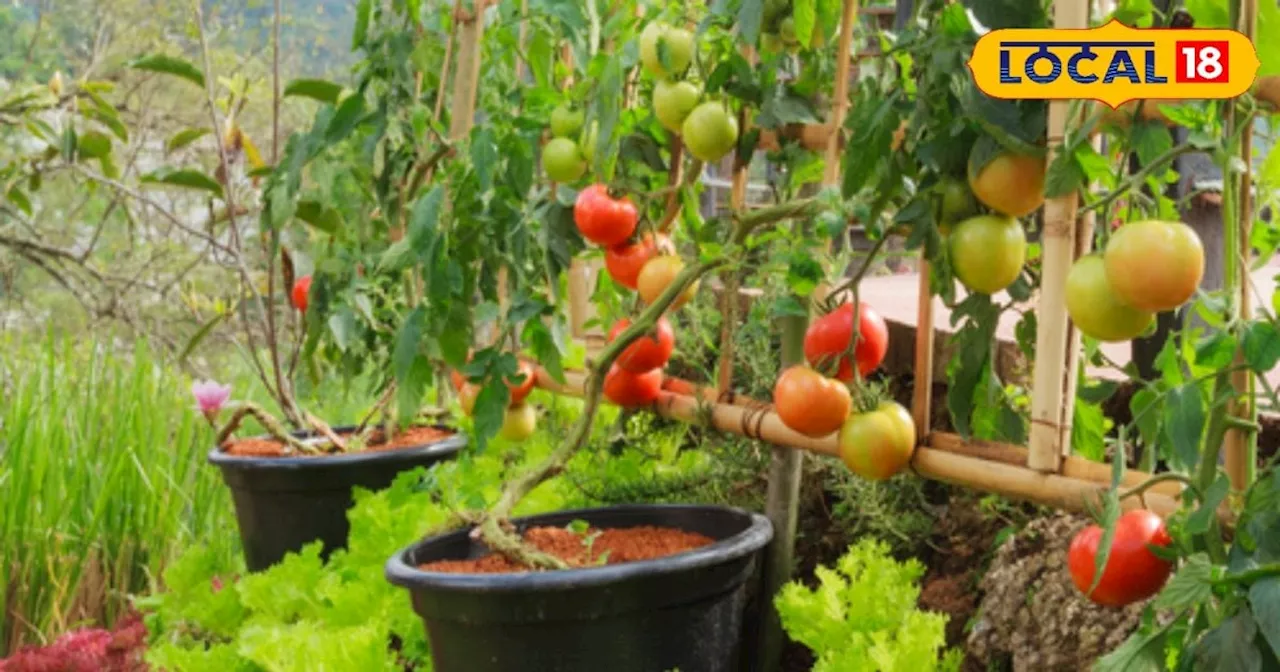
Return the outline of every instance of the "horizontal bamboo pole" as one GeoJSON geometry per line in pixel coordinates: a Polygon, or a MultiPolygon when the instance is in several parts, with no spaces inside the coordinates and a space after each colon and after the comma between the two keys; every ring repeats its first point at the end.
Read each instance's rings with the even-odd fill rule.
{"type": "MultiPolygon", "coordinates": [[[[1013,462],[1025,459],[1025,448],[1003,444],[966,442],[952,434],[934,433],[928,437],[928,445],[918,447],[911,467],[918,475],[935,480],[1074,511],[1083,511],[1096,504],[1110,482],[1110,469],[1104,465],[1075,465],[1071,475],[1042,473],[1013,462]]],[[[708,422],[717,430],[823,455],[838,456],[836,435],[819,438],[808,437],[787,428],[769,407],[741,405],[754,400],[739,398],[739,404],[715,403],[705,397],[717,393],[709,388],[694,388],[703,392],[704,400],[700,402],[691,396],[664,391],[651,409],[665,417],[690,423],[708,422]]],[[[1166,517],[1180,506],[1177,497],[1162,483],[1151,488],[1142,498],[1130,497],[1121,504],[1126,509],[1144,507],[1166,517]]],[[[556,382],[543,368],[537,367],[536,384],[543,389],[568,396],[582,397],[587,376],[581,371],[566,371],[564,383],[556,382]]],[[[1134,487],[1149,478],[1148,474],[1128,470],[1124,482],[1127,487],[1134,487]]],[[[1224,509],[1222,517],[1230,518],[1224,509]]]]}

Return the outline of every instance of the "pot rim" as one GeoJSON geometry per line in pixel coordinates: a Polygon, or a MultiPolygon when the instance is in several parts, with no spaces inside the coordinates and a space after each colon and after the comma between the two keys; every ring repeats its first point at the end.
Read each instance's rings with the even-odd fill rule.
{"type": "Polygon", "coordinates": [[[639,577],[677,574],[727,562],[754,552],[768,544],[773,538],[772,524],[765,516],[736,507],[695,504],[630,504],[626,505],[570,509],[516,518],[511,521],[519,527],[552,517],[570,516],[584,519],[594,513],[628,511],[702,511],[748,517],[750,522],[747,528],[734,535],[697,549],[663,557],[611,565],[550,571],[527,571],[516,573],[500,573],[472,574],[426,571],[408,563],[409,554],[421,546],[446,536],[471,533],[474,526],[424,538],[396,552],[385,564],[384,575],[393,584],[413,590],[422,588],[475,593],[525,592],[591,588],[639,577]]]}
{"type": "MultiPolygon", "coordinates": [[[[443,424],[427,424],[414,427],[429,427],[452,432],[452,435],[426,444],[386,450],[365,450],[356,452],[315,456],[301,456],[279,457],[230,455],[215,445],[208,454],[207,459],[210,464],[243,468],[264,469],[278,468],[296,470],[302,468],[328,468],[334,466],[353,465],[369,462],[411,459],[431,454],[446,454],[458,452],[468,444],[468,436],[461,429],[443,424]]],[[[291,433],[294,437],[305,438],[316,436],[314,431],[296,431],[291,433]]],[[[342,426],[332,428],[336,432],[351,431],[355,426],[342,426]]],[[[252,438],[272,439],[269,435],[260,435],[252,438]]]]}

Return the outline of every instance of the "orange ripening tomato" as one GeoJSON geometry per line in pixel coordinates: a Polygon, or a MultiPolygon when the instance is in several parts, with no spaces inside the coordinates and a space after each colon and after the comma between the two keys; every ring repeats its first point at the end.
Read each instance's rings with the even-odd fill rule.
{"type": "Polygon", "coordinates": [[[535,371],[532,365],[520,360],[516,376],[509,377],[505,382],[510,391],[509,406],[513,407],[522,404],[535,386],[535,371]],[[516,383],[516,378],[523,375],[523,380],[516,383]]]}
{"type": "Polygon", "coordinates": [[[776,413],[787,427],[801,434],[815,438],[826,436],[840,429],[852,410],[852,399],[848,388],[838,380],[826,377],[809,367],[801,365],[789,368],[780,375],[774,387],[773,397],[776,413]]]}

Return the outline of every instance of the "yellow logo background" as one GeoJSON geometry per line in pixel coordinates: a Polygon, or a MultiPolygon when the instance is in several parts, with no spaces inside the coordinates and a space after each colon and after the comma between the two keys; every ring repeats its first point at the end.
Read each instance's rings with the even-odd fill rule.
{"type": "Polygon", "coordinates": [[[968,64],[979,89],[990,96],[1003,99],[1096,99],[1114,108],[1134,99],[1222,99],[1244,94],[1254,82],[1259,63],[1254,45],[1238,31],[1210,29],[1134,29],[1114,21],[1098,28],[1079,30],[1057,29],[1001,29],[986,34],[978,40],[968,64]],[[1079,78],[1094,81],[1082,82],[1072,78],[1072,65],[1079,78]],[[1049,79],[1056,69],[1058,74],[1045,84],[1034,78],[1049,79]],[[1026,68],[1028,60],[1035,61],[1030,72],[1026,68]],[[1223,66],[1220,72],[1214,66],[1214,61],[1223,66]]]}

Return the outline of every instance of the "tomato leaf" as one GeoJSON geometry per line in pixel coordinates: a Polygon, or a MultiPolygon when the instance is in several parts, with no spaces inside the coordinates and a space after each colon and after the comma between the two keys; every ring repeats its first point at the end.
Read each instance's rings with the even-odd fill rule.
{"type": "Polygon", "coordinates": [[[354,313],[348,307],[344,306],[339,308],[330,316],[327,324],[334,337],[334,341],[341,352],[346,352],[356,337],[358,328],[354,313]]]}
{"type": "Polygon", "coordinates": [[[1214,568],[1206,553],[1196,553],[1186,558],[1158,596],[1154,604],[1155,609],[1179,609],[1193,606],[1209,601],[1212,596],[1214,568]]]}
{"type": "MultiPolygon", "coordinates": [[[[541,320],[530,320],[524,323],[521,337],[523,342],[529,344],[535,357],[541,365],[556,381],[561,383],[565,382],[562,358],[562,339],[557,339],[554,332],[541,320]]],[[[563,325],[562,320],[557,319],[553,325],[559,327],[563,325]]]]}
{"type": "Polygon", "coordinates": [[[1200,340],[1196,345],[1195,356],[1195,364],[1208,370],[1218,369],[1228,367],[1234,358],[1237,347],[1236,339],[1227,331],[1216,331],[1200,340]]]}
{"type": "Polygon", "coordinates": [[[483,387],[475,402],[473,418],[478,452],[483,452],[489,440],[496,436],[503,424],[504,416],[510,400],[510,390],[499,378],[495,378],[483,387]]]}
{"type": "Polygon", "coordinates": [[[1219,670],[1235,672],[1260,672],[1262,668],[1262,656],[1254,642],[1257,631],[1257,625],[1248,607],[1243,607],[1224,623],[1203,636],[1193,648],[1194,670],[1219,670]]]}
{"type": "Polygon", "coordinates": [[[739,9],[737,20],[738,30],[743,41],[750,45],[754,45],[759,38],[764,12],[764,0],[743,0],[739,9]]]}
{"type": "Polygon", "coordinates": [[[1097,661],[1092,669],[1096,672],[1165,672],[1165,657],[1164,652],[1168,631],[1167,627],[1151,633],[1136,632],[1117,648],[1097,661]]]}
{"type": "Polygon", "coordinates": [[[9,189],[6,195],[6,199],[17,207],[28,216],[31,216],[33,211],[32,205],[28,197],[20,188],[15,185],[9,189]]]}
{"type": "MultiPolygon", "coordinates": [[[[1154,163],[1156,159],[1173,148],[1173,140],[1168,128],[1163,123],[1156,121],[1147,121],[1134,125],[1130,134],[1130,140],[1133,151],[1137,154],[1143,166],[1154,163]]],[[[1149,101],[1143,105],[1154,104],[1149,101]]]]}
{"type": "MultiPolygon", "coordinates": [[[[1106,459],[1105,441],[1106,431],[1105,415],[1100,404],[1088,402],[1082,399],[1078,399],[1074,407],[1071,437],[1072,453],[1093,461],[1102,462],[1106,459]]],[[[1116,462],[1124,462],[1117,459],[1116,462]]]]}
{"type": "Polygon", "coordinates": [[[1163,421],[1165,434],[1172,449],[1172,456],[1178,460],[1182,466],[1189,468],[1197,463],[1206,414],[1204,400],[1199,387],[1193,383],[1189,383],[1171,390],[1166,395],[1163,411],[1163,421]]]}
{"type": "Polygon", "coordinates": [[[316,201],[304,200],[297,203],[294,215],[299,219],[326,234],[334,235],[342,229],[343,219],[340,212],[331,207],[326,207],[316,201]]]}
{"type": "Polygon", "coordinates": [[[199,171],[188,169],[167,170],[163,169],[140,177],[140,181],[144,183],[161,184],[208,191],[218,196],[222,196],[222,186],[211,177],[199,171]]]}
{"type": "Polygon", "coordinates": [[[1254,372],[1263,375],[1271,371],[1280,361],[1280,333],[1271,323],[1259,320],[1249,323],[1243,334],[1242,352],[1245,361],[1254,372]]]}
{"type": "Polygon", "coordinates": [[[343,89],[341,85],[327,80],[319,79],[296,79],[289,82],[284,89],[283,96],[288,97],[294,96],[310,98],[323,103],[336,104],[343,89]]]}
{"type": "Polygon", "coordinates": [[[392,359],[393,371],[397,385],[397,401],[398,417],[402,420],[411,419],[417,412],[421,405],[422,397],[431,378],[430,362],[421,352],[421,344],[426,321],[425,307],[419,306],[406,317],[396,337],[392,359]]]}
{"type": "Polygon", "coordinates": [[[190,62],[181,58],[162,54],[153,54],[140,57],[131,62],[130,67],[140,70],[173,75],[186,80],[202,88],[205,86],[205,77],[203,72],[190,62]]]}
{"type": "Polygon", "coordinates": [[[1112,548],[1116,525],[1121,513],[1118,491],[1114,488],[1109,490],[1104,494],[1103,507],[1098,523],[1102,529],[1102,533],[1095,558],[1094,579],[1085,595],[1091,594],[1101,581],[1112,548]]]}
{"type": "Polygon", "coordinates": [[[472,135],[470,143],[470,154],[481,192],[488,191],[492,185],[494,170],[499,159],[499,152],[492,131],[484,127],[480,127],[472,135]]]}
{"type": "Polygon", "coordinates": [[[357,93],[350,96],[339,105],[329,122],[325,131],[325,141],[330,144],[336,144],[346,138],[355,128],[359,123],[364,112],[364,97],[357,93]]]}
{"type": "Polygon", "coordinates": [[[816,0],[792,0],[792,16],[797,40],[806,48],[811,46],[817,15],[816,0]]]}
{"type": "Polygon", "coordinates": [[[356,10],[355,22],[352,35],[351,49],[353,51],[362,48],[367,38],[373,6],[372,0],[360,0],[356,10]]]}
{"type": "Polygon", "coordinates": [[[1187,517],[1185,529],[1189,535],[1199,535],[1207,533],[1219,507],[1228,494],[1230,486],[1229,480],[1224,475],[1220,475],[1204,494],[1204,498],[1200,506],[1187,517]]]}
{"type": "Polygon", "coordinates": [[[1274,652],[1280,652],[1280,577],[1271,577],[1260,580],[1249,588],[1249,602],[1260,631],[1274,652]]]}

